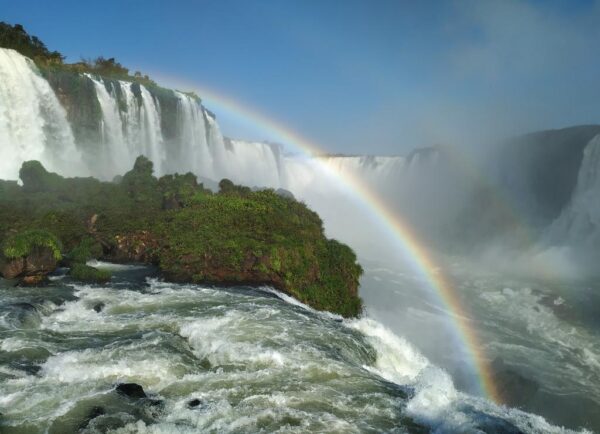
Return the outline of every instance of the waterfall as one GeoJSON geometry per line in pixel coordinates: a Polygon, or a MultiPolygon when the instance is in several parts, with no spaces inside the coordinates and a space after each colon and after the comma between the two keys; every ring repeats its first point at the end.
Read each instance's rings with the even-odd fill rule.
{"type": "Polygon", "coordinates": [[[0,48],[0,179],[17,179],[19,169],[23,161],[35,159],[44,161],[49,169],[70,175],[78,174],[77,170],[82,169],[80,156],[75,146],[74,140],[65,112],[47,81],[41,77],[35,65],[32,61],[13,50],[0,48]]]}
{"type": "Polygon", "coordinates": [[[594,248],[600,247],[600,203],[597,199],[600,195],[600,135],[597,135],[589,142],[584,150],[583,158],[578,175],[577,183],[569,204],[552,224],[548,230],[545,237],[547,242],[551,244],[578,246],[586,246],[594,248]]]}
{"type": "Polygon", "coordinates": [[[164,144],[161,128],[160,108],[157,102],[147,89],[141,84],[140,89],[142,101],[141,115],[142,135],[142,139],[145,146],[145,155],[154,162],[155,170],[157,174],[163,174],[163,165],[165,164],[166,154],[163,144],[164,144]]]}
{"type": "Polygon", "coordinates": [[[94,84],[98,101],[100,105],[102,113],[102,118],[100,128],[103,143],[96,152],[100,159],[99,163],[101,167],[107,168],[111,168],[117,173],[111,173],[111,175],[121,173],[126,170],[132,165],[126,148],[123,132],[124,128],[114,87],[110,84],[112,92],[109,93],[103,81],[95,78],[89,74],[85,74],[94,84]]]}

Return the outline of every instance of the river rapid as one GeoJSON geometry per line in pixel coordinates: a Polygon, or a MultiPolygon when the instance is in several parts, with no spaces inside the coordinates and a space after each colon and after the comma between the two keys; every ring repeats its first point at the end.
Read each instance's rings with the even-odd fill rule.
{"type": "Polygon", "coordinates": [[[47,288],[13,288],[4,281],[0,290],[0,433],[106,433],[279,432],[529,432],[533,433],[570,432],[552,425],[539,416],[496,405],[483,398],[459,391],[446,371],[433,364],[408,341],[369,317],[353,320],[315,311],[268,288],[223,288],[166,283],[156,278],[153,268],[120,265],[95,264],[113,269],[113,281],[104,285],[80,285],[59,274],[47,288]],[[136,383],[142,386],[147,397],[133,398],[115,390],[119,383],[136,383]]]}

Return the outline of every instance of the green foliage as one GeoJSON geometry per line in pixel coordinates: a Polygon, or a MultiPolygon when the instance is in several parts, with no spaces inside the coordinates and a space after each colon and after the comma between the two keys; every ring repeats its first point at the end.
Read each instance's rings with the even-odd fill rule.
{"type": "Polygon", "coordinates": [[[139,157],[132,170],[126,173],[118,183],[104,183],[91,178],[65,178],[49,173],[37,162],[27,162],[22,170],[23,187],[8,185],[0,191],[0,239],[13,232],[44,229],[60,238],[69,252],[66,259],[71,263],[82,264],[92,258],[102,257],[123,260],[141,258],[155,262],[168,278],[178,281],[209,282],[223,284],[271,285],[318,309],[327,310],[349,316],[359,315],[362,307],[357,291],[362,270],[353,251],[349,247],[325,237],[322,222],[317,214],[291,197],[284,197],[271,190],[254,191],[222,179],[218,195],[205,190],[193,174],[169,175],[155,179],[152,164],[146,157],[139,157]]]}
{"type": "Polygon", "coordinates": [[[90,266],[80,263],[75,263],[71,268],[69,273],[72,278],[83,282],[98,283],[103,283],[111,280],[111,273],[107,270],[100,270],[90,266]]]}
{"type": "Polygon", "coordinates": [[[16,234],[9,238],[4,242],[2,250],[5,257],[10,258],[16,258],[28,256],[34,247],[46,247],[51,249],[54,259],[58,261],[62,258],[60,243],[56,236],[45,230],[29,230],[16,234]]]}
{"type": "Polygon", "coordinates": [[[37,62],[52,64],[62,64],[64,57],[58,51],[49,51],[43,42],[36,37],[28,34],[21,24],[16,24],[13,26],[4,22],[0,22],[0,47],[13,49],[28,57],[32,58],[37,62]]]}
{"type": "Polygon", "coordinates": [[[42,192],[55,191],[60,189],[63,178],[56,174],[49,172],[43,167],[39,161],[32,160],[24,162],[19,172],[20,179],[22,180],[24,189],[31,192],[42,192]]]}
{"type": "Polygon", "coordinates": [[[71,263],[75,263],[84,264],[88,261],[92,259],[97,259],[101,257],[103,253],[101,245],[97,241],[90,237],[86,237],[81,240],[78,246],[74,248],[70,251],[68,255],[68,259],[71,263]]]}

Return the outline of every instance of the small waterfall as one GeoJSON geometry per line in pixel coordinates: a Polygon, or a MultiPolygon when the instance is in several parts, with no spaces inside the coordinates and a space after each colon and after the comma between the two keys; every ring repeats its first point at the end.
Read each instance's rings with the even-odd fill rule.
{"type": "Polygon", "coordinates": [[[148,90],[141,84],[140,89],[142,101],[141,113],[142,139],[145,146],[145,155],[154,162],[155,170],[157,174],[163,174],[163,167],[165,163],[166,153],[163,145],[164,143],[161,127],[160,107],[148,90]]]}
{"type": "Polygon", "coordinates": [[[203,174],[207,177],[212,174],[213,162],[213,158],[210,152],[204,115],[202,107],[191,97],[180,92],[174,91],[178,101],[177,107],[178,113],[177,119],[178,121],[177,130],[178,134],[176,146],[177,152],[173,159],[170,171],[190,171],[197,174],[203,174]]]}
{"type": "Polygon", "coordinates": [[[81,158],[75,146],[74,139],[64,111],[48,82],[42,77],[32,61],[13,50],[0,48],[0,179],[17,179],[19,169],[23,161],[34,159],[43,160],[50,170],[72,175],[78,174],[77,170],[82,170],[81,158]]]}
{"type": "Polygon", "coordinates": [[[100,105],[102,113],[102,118],[100,127],[102,140],[101,149],[97,150],[100,160],[100,166],[104,168],[112,168],[113,176],[126,170],[131,166],[128,149],[125,146],[125,141],[123,133],[124,128],[114,87],[110,84],[112,91],[109,93],[103,81],[95,78],[89,74],[85,74],[94,84],[98,101],[100,105]]]}

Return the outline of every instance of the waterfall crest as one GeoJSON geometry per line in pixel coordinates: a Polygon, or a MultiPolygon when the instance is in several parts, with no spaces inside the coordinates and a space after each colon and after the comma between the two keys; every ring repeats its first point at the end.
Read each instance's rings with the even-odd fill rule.
{"type": "Polygon", "coordinates": [[[594,248],[600,247],[600,203],[598,199],[600,192],[600,135],[596,135],[588,144],[584,150],[582,163],[579,172],[576,186],[569,204],[552,224],[548,230],[546,238],[552,244],[585,245],[594,248]]]}
{"type": "Polygon", "coordinates": [[[82,169],[80,156],[75,146],[73,135],[64,110],[54,92],[45,79],[41,77],[34,63],[29,59],[10,49],[0,48],[0,177],[4,179],[17,179],[19,169],[23,161],[34,159],[43,161],[49,169],[69,175],[76,175],[82,169]]]}

